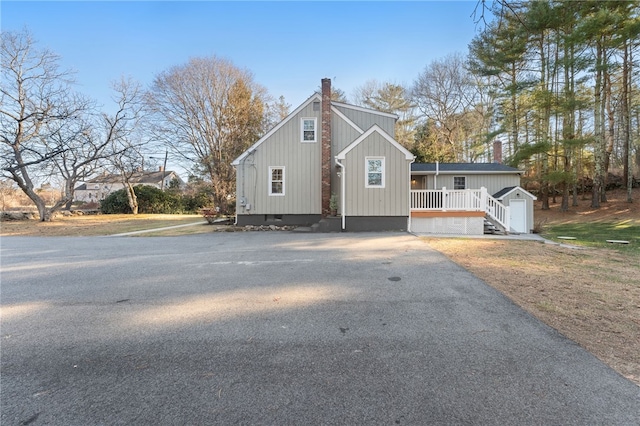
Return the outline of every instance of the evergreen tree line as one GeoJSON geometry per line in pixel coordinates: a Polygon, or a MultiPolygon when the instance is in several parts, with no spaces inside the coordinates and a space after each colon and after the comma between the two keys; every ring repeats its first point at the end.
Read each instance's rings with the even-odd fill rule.
{"type": "Polygon", "coordinates": [[[423,162],[493,162],[493,141],[502,141],[505,162],[526,171],[524,183],[539,195],[544,209],[548,209],[550,195],[562,194],[561,209],[566,210],[571,202],[576,206],[578,193],[591,192],[593,208],[606,200],[607,177],[612,171],[623,175],[622,185],[628,188],[629,203],[634,180],[633,175],[640,167],[640,92],[638,67],[640,22],[638,1],[572,1],[542,0],[514,2],[498,1],[492,11],[495,17],[470,43],[468,55],[454,54],[432,62],[420,73],[410,88],[403,89],[397,84],[369,82],[356,90],[355,103],[399,114],[396,138],[423,162]]]}
{"type": "Polygon", "coordinates": [[[495,99],[495,128],[505,140],[509,160],[512,164],[525,167],[531,177],[538,182],[543,208],[548,208],[550,190],[554,188],[562,192],[562,209],[568,209],[570,192],[576,197],[579,183],[588,180],[592,191],[592,207],[598,207],[606,198],[606,175],[612,170],[623,171],[631,202],[632,170],[640,164],[639,139],[640,97],[637,64],[640,28],[639,5],[638,1],[528,1],[524,2],[505,2],[499,11],[500,17],[489,24],[484,32],[471,41],[469,53],[469,71],[486,85],[490,97],[495,99]]]}

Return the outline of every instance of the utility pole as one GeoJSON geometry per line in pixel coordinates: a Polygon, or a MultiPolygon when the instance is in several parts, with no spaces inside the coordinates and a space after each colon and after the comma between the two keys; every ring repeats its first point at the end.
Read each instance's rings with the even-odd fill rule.
{"type": "Polygon", "coordinates": [[[163,193],[165,189],[165,181],[164,183],[165,178],[167,161],[168,153],[168,149],[165,150],[165,155],[163,167],[162,172],[162,180],[161,182],[162,187],[161,189],[163,193]]]}

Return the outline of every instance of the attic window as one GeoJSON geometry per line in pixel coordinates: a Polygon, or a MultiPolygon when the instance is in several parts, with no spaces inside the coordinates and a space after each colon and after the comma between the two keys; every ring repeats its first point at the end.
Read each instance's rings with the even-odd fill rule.
{"type": "Polygon", "coordinates": [[[454,178],[454,190],[462,190],[466,189],[466,177],[462,176],[462,177],[457,176],[455,177],[454,178]]]}
{"type": "Polygon", "coordinates": [[[317,129],[317,118],[301,118],[301,142],[310,143],[317,142],[317,136],[316,138],[317,133],[316,129],[317,129]]]}

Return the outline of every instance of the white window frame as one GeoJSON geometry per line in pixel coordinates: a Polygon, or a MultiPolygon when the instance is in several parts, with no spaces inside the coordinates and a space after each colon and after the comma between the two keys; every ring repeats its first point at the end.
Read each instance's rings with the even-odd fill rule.
{"type": "Polygon", "coordinates": [[[454,176],[453,179],[453,189],[456,190],[463,190],[467,189],[466,178],[466,176],[454,176]],[[456,185],[456,179],[463,179],[464,183],[464,187],[462,188],[457,188],[456,185]]]}
{"type": "Polygon", "coordinates": [[[268,182],[269,182],[268,186],[268,190],[269,196],[285,196],[285,166],[270,166],[269,169],[268,182]],[[282,170],[282,193],[273,192],[273,183],[278,181],[273,181],[273,170],[282,170]]]}
{"type": "Polygon", "coordinates": [[[318,130],[317,127],[317,118],[315,117],[304,117],[300,119],[300,141],[303,143],[316,143],[317,141],[318,130]],[[314,133],[314,137],[313,140],[305,140],[304,133],[305,135],[305,131],[304,124],[305,126],[305,121],[313,121],[314,129],[313,128],[314,133]]]}
{"type": "Polygon", "coordinates": [[[375,156],[365,157],[365,188],[385,188],[385,157],[375,156]],[[376,161],[381,160],[381,172],[380,170],[381,178],[381,185],[374,185],[370,184],[369,177],[369,167],[370,161],[376,161]]]}

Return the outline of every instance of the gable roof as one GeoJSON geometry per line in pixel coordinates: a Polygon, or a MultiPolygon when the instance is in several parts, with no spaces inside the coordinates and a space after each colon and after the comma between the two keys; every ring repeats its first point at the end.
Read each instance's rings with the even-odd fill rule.
{"type": "Polygon", "coordinates": [[[321,94],[315,93],[310,97],[274,127],[239,156],[231,162],[231,165],[236,166],[260,145],[278,130],[291,120],[302,110],[314,101],[322,101],[321,94]]]}
{"type": "Polygon", "coordinates": [[[416,157],[409,151],[401,145],[392,137],[376,124],[374,124],[365,132],[346,147],[339,153],[334,158],[341,159],[346,159],[346,154],[352,150],[369,136],[375,132],[379,134],[384,138],[396,148],[402,152],[407,160],[412,160],[416,157]]]}
{"type": "MultiPolygon", "coordinates": [[[[182,182],[182,180],[174,171],[147,171],[145,172],[136,172],[131,176],[130,181],[137,184],[157,184],[161,182],[163,178],[165,178],[172,176],[182,182]]],[[[96,183],[121,183],[122,177],[118,174],[102,174],[86,182],[87,184],[96,183]]]]}
{"type": "Polygon", "coordinates": [[[396,119],[396,121],[399,117],[398,115],[377,110],[358,106],[340,102],[332,101],[332,105],[334,105],[357,111],[365,112],[396,119]]]}
{"type": "Polygon", "coordinates": [[[517,190],[523,193],[528,196],[533,200],[537,200],[537,197],[522,188],[518,186],[511,186],[513,187],[508,187],[504,188],[493,195],[493,199],[494,198],[500,201],[509,194],[517,190]]]}
{"type": "Polygon", "coordinates": [[[440,174],[451,174],[455,173],[476,174],[520,174],[523,172],[516,168],[497,163],[413,163],[411,169],[412,173],[419,174],[435,174],[436,170],[440,174]]]}
{"type": "Polygon", "coordinates": [[[332,105],[332,112],[336,114],[338,116],[359,133],[362,134],[364,133],[364,130],[357,125],[344,114],[343,112],[336,108],[332,105]]]}
{"type": "MultiPolygon", "coordinates": [[[[239,156],[231,162],[231,165],[236,166],[260,145],[295,116],[312,102],[317,101],[322,101],[321,94],[316,92],[268,132],[261,138],[239,156]]],[[[335,106],[343,107],[349,109],[370,113],[391,118],[398,119],[397,115],[380,111],[339,102],[331,101],[331,110],[348,124],[361,134],[365,132],[343,113],[338,109],[335,106]]]]}

